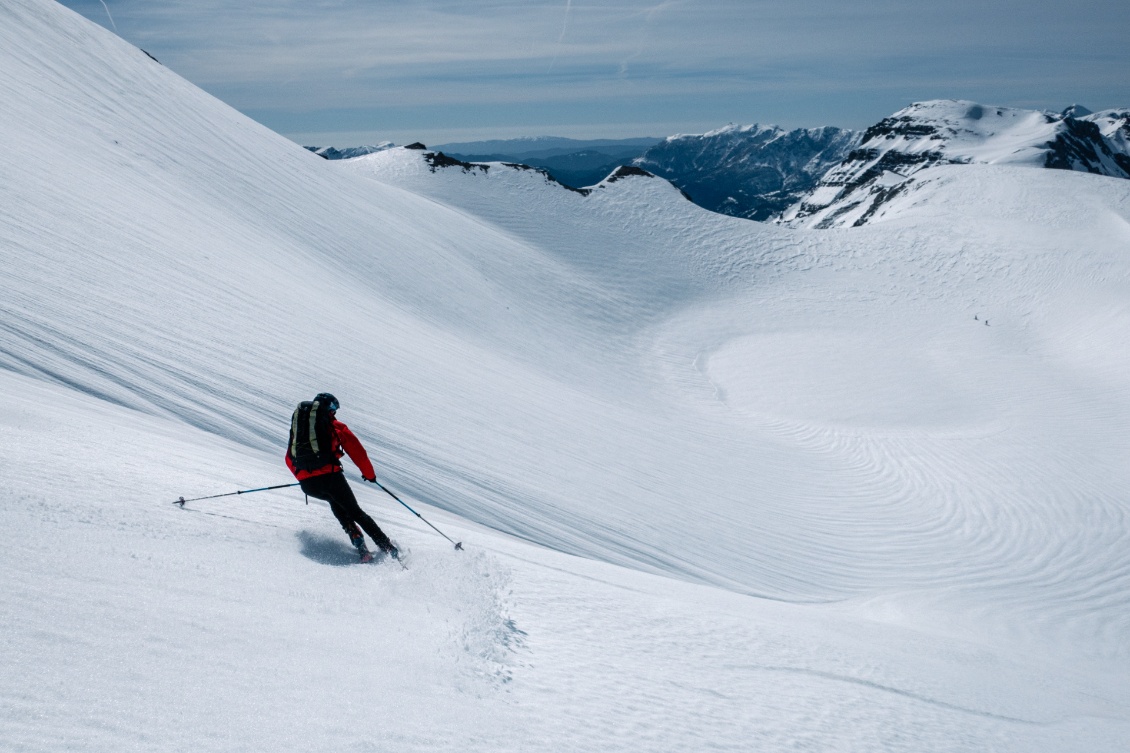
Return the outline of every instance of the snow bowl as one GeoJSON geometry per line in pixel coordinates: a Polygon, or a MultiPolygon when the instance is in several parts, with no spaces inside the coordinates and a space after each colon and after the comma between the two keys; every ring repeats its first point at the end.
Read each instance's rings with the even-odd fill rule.
{"type": "Polygon", "coordinates": [[[948,427],[984,422],[998,412],[1009,381],[1001,353],[992,347],[994,336],[980,331],[983,327],[965,327],[966,332],[926,334],[908,330],[866,331],[832,328],[751,333],[728,339],[699,359],[700,368],[713,386],[719,399],[737,413],[798,422],[877,428],[948,427]]]}

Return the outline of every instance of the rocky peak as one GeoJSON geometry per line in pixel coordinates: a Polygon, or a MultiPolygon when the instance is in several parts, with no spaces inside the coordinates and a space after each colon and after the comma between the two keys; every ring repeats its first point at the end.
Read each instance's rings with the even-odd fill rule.
{"type": "Polygon", "coordinates": [[[1096,114],[1077,104],[1059,113],[989,106],[963,100],[936,100],[912,104],[866,129],[858,146],[838,165],[829,170],[810,193],[784,213],[782,221],[792,225],[822,228],[865,225],[893,198],[908,189],[916,172],[938,164],[1025,164],[1037,167],[1075,170],[1130,179],[1130,113],[1111,110],[1096,114]]]}

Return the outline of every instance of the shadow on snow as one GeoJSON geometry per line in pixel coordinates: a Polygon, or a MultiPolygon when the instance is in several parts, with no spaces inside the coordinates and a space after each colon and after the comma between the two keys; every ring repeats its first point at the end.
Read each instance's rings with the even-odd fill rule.
{"type": "Polygon", "coordinates": [[[357,550],[350,545],[338,539],[303,530],[295,534],[302,546],[301,554],[314,562],[326,565],[335,566],[345,566],[357,564],[358,560],[357,550]]]}

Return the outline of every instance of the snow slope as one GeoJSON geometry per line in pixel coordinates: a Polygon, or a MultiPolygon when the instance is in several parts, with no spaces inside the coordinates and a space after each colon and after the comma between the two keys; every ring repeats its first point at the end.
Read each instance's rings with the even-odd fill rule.
{"type": "Polygon", "coordinates": [[[14,0],[0,7],[0,138],[0,383],[5,388],[0,609],[0,747],[15,750],[531,750],[1122,750],[1130,734],[1128,497],[1130,182],[1000,165],[929,169],[882,223],[852,231],[804,232],[717,216],[693,205],[663,179],[633,176],[603,183],[585,196],[518,168],[433,168],[420,151],[392,149],[345,162],[327,162],[247,120],[108,33],[50,2],[14,0]],[[293,402],[332,389],[388,484],[468,549],[462,554],[386,497],[359,488],[363,503],[413,555],[410,569],[356,566],[327,509],[288,490],[199,502],[179,511],[171,500],[289,481],[280,460],[293,402]]]}
{"type": "MultiPolygon", "coordinates": [[[[937,168],[921,178],[937,195],[904,211],[907,218],[888,229],[826,236],[728,220],[700,224],[705,215],[659,178],[636,177],[600,186],[588,196],[567,192],[537,174],[496,165],[489,170],[430,169],[416,152],[395,150],[354,161],[348,166],[479,216],[599,279],[617,283],[617,297],[631,309],[616,329],[637,334],[616,350],[648,413],[675,412],[676,427],[647,427],[634,442],[648,442],[648,464],[669,446],[670,455],[632,476],[666,475],[667,489],[647,501],[648,517],[659,517],[669,496],[673,520],[684,500],[694,500],[695,517],[718,515],[703,531],[700,560],[718,560],[715,583],[782,598],[827,599],[879,589],[953,589],[966,580],[979,606],[1000,598],[1003,539],[1026,553],[1011,562],[1017,579],[1056,567],[1057,525],[1069,540],[1091,526],[1074,506],[1048,518],[1064,498],[1077,498],[1096,476],[1120,480],[1082,505],[1101,517],[1121,522],[1126,452],[1123,382],[1091,381],[1095,374],[1063,351],[1091,353],[1108,378],[1125,364],[1122,336],[1127,325],[1120,283],[1125,272],[1127,184],[1077,175],[1063,198],[1065,176],[1049,173],[1043,191],[1022,168],[937,168]],[[1087,272],[1066,274],[1064,249],[1080,247],[1073,218],[1087,218],[1087,272]],[[1079,345],[1061,328],[1060,317],[1097,330],[1079,345]],[[1086,426],[1070,453],[1045,439],[1073,432],[1086,426]],[[1003,494],[1021,507],[992,524],[1003,494]],[[1098,413],[1083,409],[1100,393],[1109,396],[1098,413]],[[1031,395],[1041,396],[1041,410],[1031,410],[1031,395]],[[943,244],[936,228],[949,223],[943,244]],[[1048,226],[1032,232],[1037,216],[1048,226]],[[880,528],[891,538],[878,545],[880,528]]],[[[1087,575],[1097,584],[1128,565],[1122,554],[1102,546],[1113,557],[1087,575]]],[[[1035,620],[1025,629],[1066,626],[1064,622],[1035,620]]],[[[1032,616],[1056,608],[1039,599],[1032,616]]],[[[687,566],[672,560],[663,568],[676,573],[687,566]]],[[[693,531],[702,523],[684,519],[678,526],[693,531]]],[[[1120,542],[1125,533],[1120,523],[1109,531],[1120,542]]],[[[610,514],[602,501],[593,516],[610,514]]]]}

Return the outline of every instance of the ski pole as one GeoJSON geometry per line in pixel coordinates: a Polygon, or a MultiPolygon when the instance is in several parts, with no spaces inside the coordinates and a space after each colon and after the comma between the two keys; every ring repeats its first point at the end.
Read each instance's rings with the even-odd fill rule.
{"type": "Polygon", "coordinates": [[[201,497],[189,499],[186,499],[182,496],[172,503],[183,508],[186,502],[203,500],[263,491],[298,486],[298,482],[294,483],[237,491],[228,493],[201,497]]]}
{"type": "Polygon", "coordinates": [[[371,481],[378,486],[390,496],[419,518],[434,530],[450,542],[453,543],[456,550],[463,550],[462,543],[454,541],[428,521],[425,518],[404,502],[375,478],[371,481]]]}

